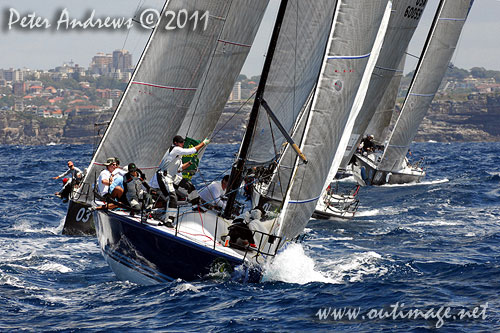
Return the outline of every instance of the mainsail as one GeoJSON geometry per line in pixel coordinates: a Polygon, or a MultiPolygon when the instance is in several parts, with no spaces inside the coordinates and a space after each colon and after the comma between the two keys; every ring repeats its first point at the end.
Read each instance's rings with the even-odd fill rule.
{"type": "Polygon", "coordinates": [[[379,169],[390,171],[401,169],[411,143],[438,89],[455,49],[472,4],[474,0],[441,0],[427,40],[417,66],[416,72],[411,84],[400,114],[379,165],[379,169]]]}
{"type": "Polygon", "coordinates": [[[418,24],[427,1],[405,0],[397,0],[393,2],[393,8],[389,24],[380,55],[377,62],[363,106],[356,119],[347,149],[348,151],[341,162],[340,167],[345,168],[352,157],[360,140],[376,110],[379,102],[381,101],[384,94],[395,73],[397,73],[398,67],[418,24]]]}
{"type": "Polygon", "coordinates": [[[368,126],[365,132],[365,135],[373,135],[375,143],[378,145],[384,145],[384,143],[390,134],[390,130],[389,128],[395,109],[395,104],[399,89],[400,84],[403,74],[404,66],[406,57],[403,57],[398,68],[398,70],[393,77],[383,96],[383,97],[377,108],[375,113],[368,126]]]}
{"type": "MultiPolygon", "coordinates": [[[[121,161],[136,163],[150,177],[179,129],[196,96],[203,95],[202,90],[207,87],[206,83],[218,75],[220,62],[217,55],[224,43],[233,53],[239,45],[226,45],[236,40],[226,40],[222,38],[226,33],[228,37],[243,38],[242,43],[252,43],[256,27],[237,36],[230,35],[229,31],[240,21],[246,26],[259,23],[268,1],[236,0],[231,1],[219,0],[171,0],[166,2],[156,27],[153,31],[130,82],[92,160],[84,182],[89,184],[93,183],[101,163],[108,157],[117,156],[121,161]],[[200,16],[207,12],[206,30],[203,24],[190,21],[184,28],[170,31],[164,29],[169,23],[172,15],[164,15],[167,10],[176,13],[181,11],[191,13],[198,12],[200,16]]],[[[229,80],[217,91],[211,91],[215,98],[214,104],[218,104],[223,96],[227,97],[226,86],[233,85],[234,81],[229,80]]],[[[242,60],[238,59],[235,64],[229,66],[232,73],[242,66],[242,60]]],[[[205,112],[209,108],[202,105],[197,107],[205,112]]],[[[200,97],[199,102],[207,100],[200,97]]]]}
{"type": "Polygon", "coordinates": [[[338,0],[337,7],[328,45],[321,71],[321,75],[312,104],[301,145],[301,149],[308,158],[309,163],[305,164],[296,159],[294,170],[280,218],[280,236],[291,239],[297,236],[303,229],[314,211],[317,201],[321,194],[338,146],[359,86],[384,15],[391,5],[387,0],[358,1],[346,1],[338,0]]]}

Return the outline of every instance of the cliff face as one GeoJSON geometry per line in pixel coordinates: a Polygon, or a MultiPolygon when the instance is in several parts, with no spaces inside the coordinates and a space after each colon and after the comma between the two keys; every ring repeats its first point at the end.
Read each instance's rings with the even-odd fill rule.
{"type": "Polygon", "coordinates": [[[427,141],[432,140],[440,142],[462,142],[479,141],[483,142],[488,141],[500,141],[500,96],[481,94],[469,95],[467,100],[461,101],[450,101],[434,102],[426,117],[420,127],[415,141],[427,141]]]}
{"type": "MultiPolygon", "coordinates": [[[[466,100],[454,101],[435,101],[419,129],[416,141],[460,142],[477,141],[500,141],[500,95],[477,94],[468,96],[466,100]]],[[[71,115],[66,119],[43,118],[32,115],[10,111],[0,111],[0,144],[40,145],[49,143],[88,144],[97,143],[99,138],[104,132],[107,123],[112,117],[112,111],[71,115]]],[[[247,105],[240,110],[238,106],[228,105],[225,110],[215,130],[214,143],[237,143],[241,140],[251,105],[247,105]]]]}
{"type": "Polygon", "coordinates": [[[28,145],[35,145],[46,144],[51,142],[60,143],[63,135],[63,128],[65,120],[52,119],[48,120],[43,118],[37,119],[33,117],[22,117],[19,113],[10,111],[0,111],[0,143],[3,144],[28,145]]]}
{"type": "Polygon", "coordinates": [[[112,112],[91,113],[82,115],[71,115],[66,119],[47,118],[37,117],[33,115],[20,113],[12,111],[0,111],[0,144],[33,145],[42,145],[50,143],[63,144],[73,144],[94,143],[99,130],[102,133],[105,129],[94,126],[95,123],[104,122],[108,121],[112,117],[112,112]]]}

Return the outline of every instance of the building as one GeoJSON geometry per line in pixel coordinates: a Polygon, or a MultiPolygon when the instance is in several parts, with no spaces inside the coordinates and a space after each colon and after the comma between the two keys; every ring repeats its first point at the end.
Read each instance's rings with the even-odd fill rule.
{"type": "Polygon", "coordinates": [[[13,91],[14,95],[19,96],[24,96],[26,92],[26,86],[24,82],[15,82],[13,85],[13,91]]]}
{"type": "Polygon", "coordinates": [[[230,101],[241,100],[241,82],[236,82],[236,84],[234,86],[229,99],[230,101]]]}
{"type": "Polygon", "coordinates": [[[112,67],[113,63],[113,57],[111,54],[99,53],[97,55],[92,58],[92,61],[90,67],[90,71],[95,74],[106,74],[110,72],[111,72],[112,67]]]}
{"type": "Polygon", "coordinates": [[[115,99],[119,99],[121,97],[122,93],[122,91],[118,89],[115,89],[111,90],[110,94],[110,98],[115,99]]]}
{"type": "Polygon", "coordinates": [[[113,59],[113,69],[116,71],[120,70],[121,72],[125,72],[131,69],[132,67],[132,55],[126,50],[115,50],[112,57],[113,59]]]}
{"type": "Polygon", "coordinates": [[[4,80],[12,82],[23,81],[24,75],[23,77],[23,72],[20,70],[15,70],[11,68],[12,69],[4,70],[3,74],[4,80]]]}
{"type": "Polygon", "coordinates": [[[16,111],[20,112],[24,111],[24,101],[21,97],[20,99],[16,99],[14,103],[14,111],[16,111]]]}

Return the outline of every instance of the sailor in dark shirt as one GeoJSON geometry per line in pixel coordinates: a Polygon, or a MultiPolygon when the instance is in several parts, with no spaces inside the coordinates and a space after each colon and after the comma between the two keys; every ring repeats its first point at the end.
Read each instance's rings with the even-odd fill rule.
{"type": "Polygon", "coordinates": [[[373,141],[374,138],[373,135],[368,135],[364,138],[363,138],[361,142],[362,146],[362,150],[363,154],[365,152],[370,153],[375,151],[375,145],[373,141]]]}

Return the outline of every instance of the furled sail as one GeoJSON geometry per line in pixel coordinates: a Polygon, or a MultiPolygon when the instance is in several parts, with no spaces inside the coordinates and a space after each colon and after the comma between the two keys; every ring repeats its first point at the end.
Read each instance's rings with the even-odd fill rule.
{"type": "MultiPolygon", "coordinates": [[[[296,120],[313,88],[316,83],[321,66],[334,11],[336,1],[328,0],[309,1],[289,0],[287,6],[265,87],[263,97],[286,131],[290,134],[296,120]]],[[[248,157],[248,164],[266,164],[271,162],[276,156],[285,140],[282,134],[271,120],[262,106],[261,106],[248,157]]]]}
{"type": "Polygon", "coordinates": [[[472,4],[474,0],[441,0],[436,15],[422,53],[418,63],[416,71],[400,114],[379,165],[379,169],[390,171],[400,170],[412,141],[416,135],[418,128],[424,117],[438,89],[455,49],[472,4]]]}
{"type": "Polygon", "coordinates": [[[338,0],[337,7],[334,20],[318,84],[305,130],[305,134],[301,144],[301,149],[308,158],[309,163],[305,164],[296,159],[294,172],[280,217],[280,235],[288,239],[296,237],[303,229],[314,211],[317,201],[321,194],[345,126],[347,121],[380,26],[384,15],[389,12],[391,3],[386,0],[373,0],[368,2],[360,0],[352,1],[346,1],[338,0]]]}
{"type": "Polygon", "coordinates": [[[209,63],[208,67],[179,131],[179,135],[197,138],[204,138],[210,135],[214,129],[227,101],[232,89],[250,50],[269,0],[238,0],[233,2],[226,19],[223,29],[213,56],[209,63]]]}
{"type": "MultiPolygon", "coordinates": [[[[91,185],[107,157],[117,157],[124,163],[134,162],[150,177],[179,129],[198,91],[210,60],[216,49],[221,43],[220,39],[226,22],[233,22],[244,17],[245,13],[234,8],[244,1],[208,0],[171,0],[166,2],[156,28],[153,31],[130,82],[92,160],[84,182],[91,185]],[[198,12],[198,22],[190,18],[184,28],[173,30],[164,29],[171,23],[172,15],[165,15],[166,10],[174,13],[187,12],[191,18],[193,13],[198,12]],[[229,15],[238,15],[238,18],[230,18],[229,15]]],[[[252,12],[257,16],[263,13],[252,12]]]]}
{"type": "Polygon", "coordinates": [[[384,143],[390,134],[390,130],[389,128],[395,108],[395,104],[399,89],[400,84],[403,74],[404,66],[406,57],[404,56],[401,61],[397,71],[393,77],[383,96],[383,97],[376,110],[376,111],[367,128],[364,135],[373,135],[374,141],[377,145],[384,145],[384,143]]]}
{"type": "Polygon", "coordinates": [[[344,157],[340,164],[340,168],[345,168],[352,157],[360,140],[376,110],[378,105],[382,98],[397,69],[418,24],[427,1],[411,0],[395,0],[393,3],[393,9],[380,55],[377,62],[363,106],[355,121],[352,133],[347,146],[348,153],[344,157]]]}

